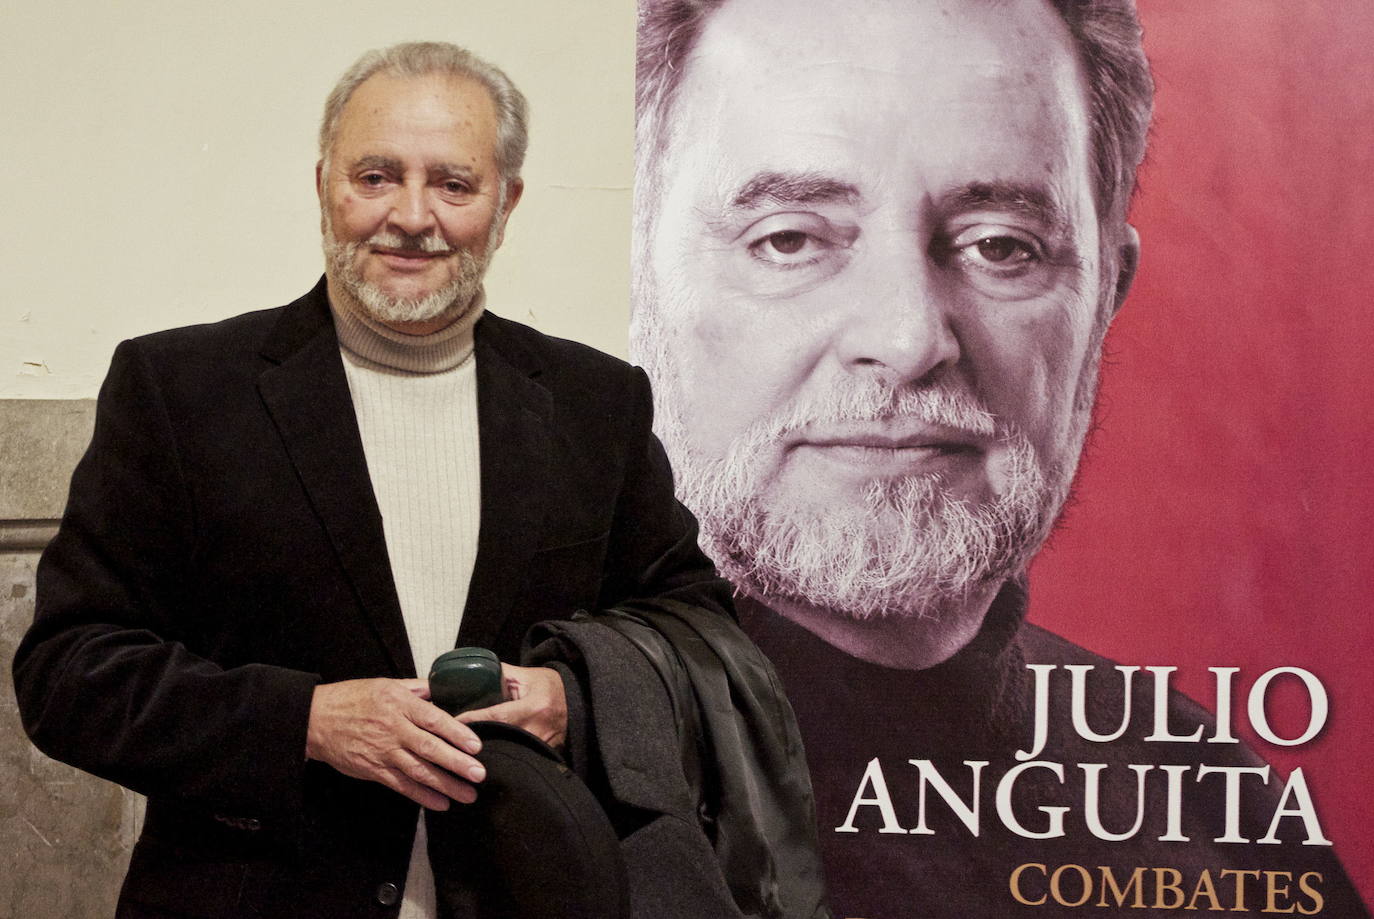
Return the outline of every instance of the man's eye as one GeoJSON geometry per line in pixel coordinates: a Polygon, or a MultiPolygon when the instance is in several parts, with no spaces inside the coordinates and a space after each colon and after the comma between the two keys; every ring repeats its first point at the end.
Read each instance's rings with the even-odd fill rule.
{"type": "Polygon", "coordinates": [[[370,187],[378,187],[382,185],[386,182],[386,177],[378,173],[367,173],[360,177],[361,184],[370,187]]]}
{"type": "Polygon", "coordinates": [[[443,183],[443,188],[447,193],[456,195],[464,193],[468,190],[466,184],[457,180],[448,180],[443,183]]]}

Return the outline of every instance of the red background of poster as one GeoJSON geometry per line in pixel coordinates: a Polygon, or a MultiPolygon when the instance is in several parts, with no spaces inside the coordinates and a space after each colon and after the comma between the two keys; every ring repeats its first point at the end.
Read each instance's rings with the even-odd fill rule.
{"type": "MultiPolygon", "coordinates": [[[[1368,788],[1374,744],[1370,670],[1374,649],[1374,383],[1374,272],[1366,258],[1374,249],[1374,5],[1333,0],[1140,0],[1157,86],[1156,124],[1133,220],[1143,239],[1143,261],[1134,290],[1109,337],[1097,427],[1079,478],[1077,503],[1034,569],[1031,618],[1123,663],[1178,666],[1175,685],[1213,709],[1210,666],[1239,666],[1237,731],[1284,774],[1300,765],[1313,789],[1323,826],[1366,900],[1374,900],[1374,800],[1368,788]],[[1323,681],[1332,706],[1323,735],[1299,748],[1256,743],[1238,703],[1257,675],[1276,666],[1306,667],[1323,681]]],[[[1298,735],[1307,721],[1306,697],[1290,679],[1272,694],[1275,725],[1284,736],[1298,735]]]]}

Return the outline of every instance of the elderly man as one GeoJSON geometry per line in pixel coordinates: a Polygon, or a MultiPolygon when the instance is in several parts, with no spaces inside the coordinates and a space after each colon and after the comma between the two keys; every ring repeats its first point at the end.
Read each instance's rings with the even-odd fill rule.
{"type": "Polygon", "coordinates": [[[877,0],[856,5],[838,0],[641,0],[638,88],[639,166],[633,354],[649,369],[659,399],[658,428],[681,479],[678,493],[702,522],[704,546],[740,588],[740,621],[775,663],[796,709],[815,783],[828,881],[837,915],[868,917],[1058,915],[1066,908],[1264,910],[1347,916],[1364,912],[1329,849],[1301,774],[1283,784],[1195,705],[1168,690],[1167,674],[1121,668],[1025,622],[1025,570],[1063,507],[1089,424],[1103,335],[1130,287],[1139,241],[1125,218],[1148,127],[1152,88],[1131,0],[877,0]]]}
{"type": "MultiPolygon", "coordinates": [[[[416,817],[474,801],[486,776],[478,734],[430,703],[421,673],[454,643],[487,647],[512,662],[531,624],[614,607],[636,610],[636,629],[660,614],[733,645],[729,590],[697,547],[696,522],[673,498],[671,472],[650,427],[651,399],[645,374],[615,359],[496,317],[486,310],[481,279],[521,195],[527,103],[502,72],[451,44],[408,44],[365,55],[342,78],[326,102],[316,174],[327,270],[316,288],[289,306],[122,343],[101,394],[93,443],[74,476],[66,519],[40,564],[37,617],[14,662],[25,727],[44,751],[148,795],[147,820],[121,896],[120,915],[433,916],[438,877],[443,915],[501,915],[505,895],[447,845],[426,847],[427,826],[461,842],[464,824],[416,817]]],[[[630,897],[639,915],[735,915],[747,874],[772,877],[767,845],[719,868],[684,777],[674,705],[647,661],[637,683],[625,673],[636,664],[606,636],[579,646],[586,622],[547,640],[574,650],[553,667],[505,667],[508,701],[462,718],[509,722],[568,752],[606,808],[630,869],[630,897]],[[683,901],[665,913],[654,904],[667,887],[683,901]],[[619,679],[634,695],[597,695],[619,679]]],[[[721,826],[755,840],[748,822],[711,810],[721,826]]],[[[497,833],[528,833],[532,853],[548,827],[497,826],[497,833]]],[[[792,800],[809,808],[798,762],[792,800]]],[[[609,901],[576,915],[619,915],[609,901]]],[[[714,777],[708,756],[689,760],[714,777]]]]}

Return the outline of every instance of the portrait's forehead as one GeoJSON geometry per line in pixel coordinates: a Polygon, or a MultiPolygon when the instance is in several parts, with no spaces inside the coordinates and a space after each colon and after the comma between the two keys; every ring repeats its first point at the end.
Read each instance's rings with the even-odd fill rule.
{"type": "Polygon", "coordinates": [[[998,25],[1015,34],[1021,44],[1040,44],[1069,34],[1061,16],[1047,0],[726,0],[704,17],[701,35],[716,29],[750,39],[749,47],[785,49],[804,57],[813,57],[830,49],[856,44],[866,47],[868,61],[876,67],[903,59],[909,50],[928,42],[939,44],[948,35],[958,32],[983,31],[998,25]]]}
{"type": "Polygon", "coordinates": [[[1031,182],[1048,174],[1087,180],[1087,115],[1079,70],[1067,28],[1044,0],[956,0],[944,3],[903,0],[809,0],[804,4],[773,0],[730,0],[707,22],[688,62],[669,127],[668,152],[685,176],[715,185],[722,203],[759,196],[759,175],[792,176],[816,189],[831,181],[863,195],[930,171],[932,181],[948,181],[952,188],[974,181],[1031,182]]]}

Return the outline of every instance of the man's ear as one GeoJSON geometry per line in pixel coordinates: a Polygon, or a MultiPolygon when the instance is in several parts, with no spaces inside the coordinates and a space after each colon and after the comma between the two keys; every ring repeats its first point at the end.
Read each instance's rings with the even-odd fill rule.
{"type": "Polygon", "coordinates": [[[1139,265],[1140,249],[1140,242],[1138,233],[1132,225],[1126,223],[1123,228],[1122,241],[1117,254],[1117,273],[1112,308],[1113,316],[1121,308],[1131,287],[1139,265]]]}
{"type": "Polygon", "coordinates": [[[524,185],[522,179],[516,178],[506,183],[506,190],[505,203],[503,212],[498,218],[501,222],[494,248],[499,247],[504,241],[506,225],[510,215],[522,197],[524,185]]]}
{"type": "Polygon", "coordinates": [[[317,162],[315,169],[315,186],[320,207],[321,221],[321,232],[323,235],[325,228],[325,200],[323,168],[324,164],[322,159],[317,162]]]}

